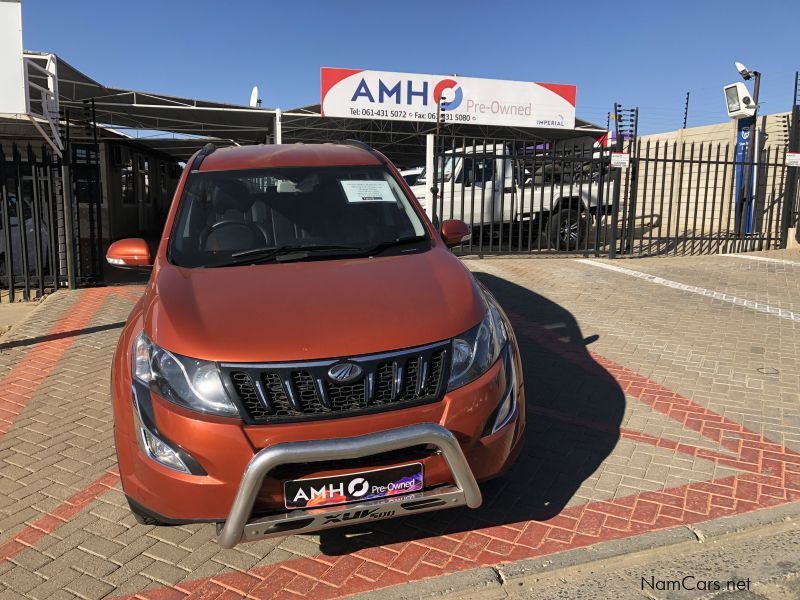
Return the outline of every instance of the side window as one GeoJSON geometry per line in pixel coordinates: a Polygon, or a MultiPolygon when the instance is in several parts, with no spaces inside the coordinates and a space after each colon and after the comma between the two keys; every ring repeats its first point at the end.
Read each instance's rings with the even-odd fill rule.
{"type": "Polygon", "coordinates": [[[463,167],[459,173],[457,178],[456,183],[464,183],[470,186],[474,181],[474,159],[471,157],[466,157],[463,163],[463,167]]]}
{"type": "Polygon", "coordinates": [[[491,182],[494,178],[494,158],[485,156],[474,156],[472,157],[466,157],[464,161],[464,167],[459,176],[459,183],[464,183],[469,185],[474,183],[480,185],[484,182],[491,182]]]}
{"type": "Polygon", "coordinates": [[[493,157],[483,157],[476,162],[475,182],[489,182],[494,180],[495,176],[495,161],[493,157]]]}

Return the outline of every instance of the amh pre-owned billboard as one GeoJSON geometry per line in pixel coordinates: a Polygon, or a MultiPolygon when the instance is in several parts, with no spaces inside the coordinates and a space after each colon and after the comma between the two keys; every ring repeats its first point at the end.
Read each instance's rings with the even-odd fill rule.
{"type": "Polygon", "coordinates": [[[573,129],[575,125],[576,85],[484,79],[456,76],[443,76],[334,68],[321,68],[321,111],[324,116],[335,117],[435,122],[440,102],[444,121],[488,125],[543,128],[573,129]]]}

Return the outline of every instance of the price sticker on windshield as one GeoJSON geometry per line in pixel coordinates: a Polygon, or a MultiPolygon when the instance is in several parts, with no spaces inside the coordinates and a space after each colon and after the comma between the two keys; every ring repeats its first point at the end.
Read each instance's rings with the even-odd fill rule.
{"type": "Polygon", "coordinates": [[[379,202],[398,202],[388,182],[384,180],[341,180],[340,183],[347,199],[348,203],[379,202]]]}

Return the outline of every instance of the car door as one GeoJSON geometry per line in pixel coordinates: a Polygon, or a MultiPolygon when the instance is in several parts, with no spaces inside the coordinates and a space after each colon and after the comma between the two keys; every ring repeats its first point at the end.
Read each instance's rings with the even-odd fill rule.
{"type": "Polygon", "coordinates": [[[488,224],[493,217],[498,197],[495,187],[495,156],[481,153],[464,157],[463,166],[459,173],[457,181],[459,190],[459,194],[454,200],[459,213],[461,205],[461,189],[463,189],[463,202],[464,206],[462,219],[466,222],[475,225],[488,224]]]}

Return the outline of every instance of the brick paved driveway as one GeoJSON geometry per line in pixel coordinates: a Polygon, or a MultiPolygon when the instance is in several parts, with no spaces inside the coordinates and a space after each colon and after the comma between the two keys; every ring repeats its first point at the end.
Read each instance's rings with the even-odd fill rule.
{"type": "Polygon", "coordinates": [[[484,506],[477,511],[455,510],[357,528],[251,543],[226,552],[215,546],[213,525],[156,528],[137,525],[127,509],[115,469],[108,387],[110,359],[120,328],[142,288],[125,286],[61,292],[47,299],[31,318],[0,341],[0,597],[58,598],[133,595],[144,598],[337,597],[483,566],[518,560],[800,500],[800,316],[800,253],[771,254],[777,262],[725,257],[672,258],[629,261],[494,259],[465,261],[498,296],[513,320],[523,351],[530,414],[528,443],[519,462],[504,478],[486,485],[484,506]]]}

